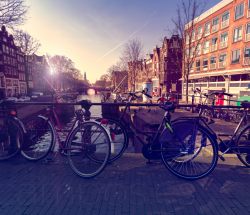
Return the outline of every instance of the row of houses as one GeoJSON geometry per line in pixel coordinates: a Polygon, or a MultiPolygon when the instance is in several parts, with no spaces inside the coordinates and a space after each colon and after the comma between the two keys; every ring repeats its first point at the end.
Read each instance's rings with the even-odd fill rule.
{"type": "Polygon", "coordinates": [[[167,93],[171,91],[177,92],[181,92],[181,84],[180,80],[182,75],[182,39],[177,35],[172,35],[172,37],[168,39],[167,37],[164,38],[161,47],[156,46],[153,50],[152,54],[148,54],[146,58],[139,61],[133,62],[128,62],[128,90],[133,91],[141,90],[144,88],[150,88],[153,94],[158,96],[164,93],[167,93]]]}
{"type": "Polygon", "coordinates": [[[0,33],[0,99],[2,98],[14,96],[26,95],[33,91],[44,91],[48,85],[43,79],[43,75],[49,71],[47,62],[44,56],[38,56],[34,54],[33,55],[25,56],[22,52],[19,47],[15,45],[14,39],[12,35],[7,32],[6,27],[2,25],[0,33]]]}

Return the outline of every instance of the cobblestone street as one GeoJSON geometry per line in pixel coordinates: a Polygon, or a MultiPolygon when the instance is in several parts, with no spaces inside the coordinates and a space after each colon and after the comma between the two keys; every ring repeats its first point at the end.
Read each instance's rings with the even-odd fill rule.
{"type": "Polygon", "coordinates": [[[86,180],[79,177],[74,174],[68,165],[65,158],[58,157],[55,161],[47,164],[42,161],[35,163],[27,161],[20,157],[13,159],[10,161],[0,163],[1,174],[0,181],[0,214],[94,214],[169,214],[173,215],[194,214],[237,214],[246,215],[250,213],[250,190],[249,186],[250,170],[244,167],[235,159],[231,157],[226,159],[224,163],[220,162],[212,174],[202,180],[196,181],[187,181],[177,178],[167,171],[161,163],[148,165],[143,157],[139,154],[125,154],[121,159],[106,168],[103,173],[94,179],[86,180]]]}

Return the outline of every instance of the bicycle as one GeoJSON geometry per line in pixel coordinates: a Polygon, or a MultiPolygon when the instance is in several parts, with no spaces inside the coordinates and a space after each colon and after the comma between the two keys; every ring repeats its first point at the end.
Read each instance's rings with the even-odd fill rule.
{"type": "MultiPolygon", "coordinates": [[[[218,156],[218,145],[216,141],[208,130],[204,128],[200,128],[194,133],[191,127],[176,122],[173,124],[171,121],[171,117],[170,112],[175,110],[176,106],[174,103],[166,103],[163,105],[158,106],[166,111],[162,120],[162,121],[155,132],[144,132],[135,127],[131,119],[129,122],[130,125],[129,130],[138,141],[143,145],[142,152],[144,157],[149,160],[157,159],[161,159],[168,170],[175,175],[181,178],[192,180],[199,179],[211,173],[217,164],[218,156]],[[202,149],[210,147],[211,149],[206,158],[211,158],[207,163],[206,168],[201,168],[202,165],[200,164],[202,157],[208,153],[202,149]],[[139,135],[143,135],[147,140],[146,144],[139,135]],[[198,131],[200,135],[197,135],[198,131]],[[198,167],[195,167],[197,163],[198,167]]],[[[122,120],[123,122],[126,111],[129,107],[130,102],[138,97],[136,93],[145,93],[143,92],[137,92],[133,93],[129,93],[130,97],[121,116],[118,120],[112,119],[104,119],[107,121],[111,121],[117,125],[128,141],[128,132],[127,127],[123,126],[122,120]]],[[[124,141],[122,150],[120,150],[116,157],[112,157],[116,159],[121,156],[127,146],[127,142],[124,141]]]]}
{"type": "Polygon", "coordinates": [[[32,147],[36,150],[40,144],[48,144],[51,152],[55,149],[56,141],[58,141],[59,147],[59,151],[67,156],[70,166],[75,173],[81,177],[86,178],[91,178],[96,176],[102,172],[106,166],[110,156],[110,152],[111,148],[109,135],[103,126],[98,122],[90,120],[90,112],[91,102],[87,100],[83,100],[77,103],[82,109],[75,111],[75,118],[73,124],[69,130],[63,130],[58,116],[55,109],[55,103],[49,106],[45,114],[36,116],[26,122],[27,126],[34,124],[38,126],[30,130],[33,134],[37,141],[33,141],[32,147]],[[68,132],[65,141],[62,141],[58,133],[64,131],[68,132]]]}

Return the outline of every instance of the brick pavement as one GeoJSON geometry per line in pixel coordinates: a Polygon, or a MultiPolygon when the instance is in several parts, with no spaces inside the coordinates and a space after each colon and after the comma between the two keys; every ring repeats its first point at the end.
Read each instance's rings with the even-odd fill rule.
{"type": "Polygon", "coordinates": [[[250,189],[249,185],[250,173],[250,169],[245,168],[234,158],[229,158],[223,163],[220,161],[217,167],[212,174],[205,178],[197,181],[187,181],[177,178],[167,171],[161,163],[148,165],[140,154],[125,154],[122,158],[107,167],[102,174],[93,179],[88,180],[80,178],[74,174],[67,163],[66,159],[59,157],[57,162],[46,164],[42,161],[36,162],[29,162],[20,157],[4,162],[0,163],[0,215],[37,214],[51,214],[55,215],[72,214],[105,214],[109,215],[116,214],[158,214],[181,215],[189,214],[192,215],[207,214],[211,215],[238,214],[244,215],[250,214],[250,189]]]}

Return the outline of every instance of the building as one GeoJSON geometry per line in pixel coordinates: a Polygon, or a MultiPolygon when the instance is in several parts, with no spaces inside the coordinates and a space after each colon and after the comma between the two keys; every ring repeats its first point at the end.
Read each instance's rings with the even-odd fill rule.
{"type": "MultiPolygon", "coordinates": [[[[2,98],[12,96],[16,96],[20,95],[19,75],[19,71],[23,72],[24,63],[22,58],[19,58],[20,54],[21,54],[14,42],[13,36],[8,34],[4,25],[1,27],[0,36],[0,98],[2,98]],[[19,62],[17,59],[18,56],[19,62]]],[[[21,79],[23,80],[24,78],[21,74],[21,79]]]]}
{"type": "MultiPolygon", "coordinates": [[[[186,30],[192,30],[191,46],[193,47],[197,46],[197,51],[195,55],[195,59],[190,71],[188,87],[191,93],[194,88],[200,88],[209,92],[216,90],[223,90],[236,96],[250,95],[250,12],[250,0],[224,0],[202,14],[194,20],[194,29],[189,29],[190,23],[186,25],[186,30]]],[[[183,93],[185,93],[186,86],[184,82],[183,87],[183,93]]],[[[188,45],[185,43],[187,49],[188,45]]],[[[188,52],[193,50],[186,50],[188,52]]]]}
{"type": "Polygon", "coordinates": [[[26,81],[25,66],[25,59],[24,55],[21,51],[20,48],[17,48],[17,68],[19,76],[19,89],[20,95],[27,95],[27,85],[26,81]]]}
{"type": "Polygon", "coordinates": [[[164,39],[161,47],[156,46],[153,50],[152,54],[147,55],[146,59],[128,63],[129,69],[129,84],[128,86],[129,90],[133,90],[133,83],[135,86],[135,90],[141,90],[151,82],[151,88],[154,95],[159,96],[163,93],[176,92],[181,92],[181,81],[180,81],[182,70],[182,39],[177,35],[173,35],[169,40],[166,36],[164,39]]]}
{"type": "Polygon", "coordinates": [[[117,92],[127,92],[128,88],[128,72],[126,71],[113,71],[111,77],[111,85],[113,89],[117,92]]]}

